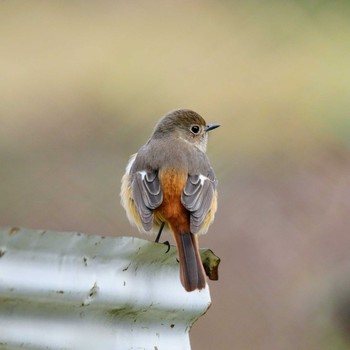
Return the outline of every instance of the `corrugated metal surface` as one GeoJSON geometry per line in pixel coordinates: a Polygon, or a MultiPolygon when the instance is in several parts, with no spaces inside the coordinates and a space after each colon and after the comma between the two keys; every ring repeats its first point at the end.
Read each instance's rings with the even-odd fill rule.
{"type": "Polygon", "coordinates": [[[210,296],[208,287],[204,290],[187,293],[180,284],[176,250],[173,246],[166,254],[168,246],[130,237],[106,237],[87,235],[76,233],[62,233],[11,228],[0,230],[0,348],[13,349],[132,349],[171,350],[190,349],[189,332],[191,325],[206,311],[210,304],[210,296]]]}

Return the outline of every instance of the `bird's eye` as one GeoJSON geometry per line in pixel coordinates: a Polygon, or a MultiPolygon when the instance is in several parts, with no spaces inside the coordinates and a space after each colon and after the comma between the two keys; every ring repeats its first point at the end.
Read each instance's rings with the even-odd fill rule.
{"type": "Polygon", "coordinates": [[[197,135],[200,131],[200,127],[197,125],[192,125],[190,129],[193,134],[197,135]]]}

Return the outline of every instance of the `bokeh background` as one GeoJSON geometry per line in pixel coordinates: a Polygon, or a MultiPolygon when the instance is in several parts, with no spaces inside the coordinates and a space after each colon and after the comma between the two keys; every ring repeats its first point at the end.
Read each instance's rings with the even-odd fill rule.
{"type": "Polygon", "coordinates": [[[219,179],[219,211],[209,234],[201,239],[201,246],[210,248],[222,259],[219,281],[210,283],[213,306],[193,327],[191,337],[192,349],[294,349],[349,349],[350,297],[348,280],[350,276],[350,120],[349,111],[350,89],[350,6],[348,1],[206,1],[155,1],[45,1],[1,1],[0,7],[0,226],[17,226],[108,235],[139,235],[128,223],[119,202],[120,180],[129,157],[146,141],[158,119],[169,110],[181,107],[194,109],[208,121],[223,124],[211,136],[208,149],[209,157],[219,179]]]}

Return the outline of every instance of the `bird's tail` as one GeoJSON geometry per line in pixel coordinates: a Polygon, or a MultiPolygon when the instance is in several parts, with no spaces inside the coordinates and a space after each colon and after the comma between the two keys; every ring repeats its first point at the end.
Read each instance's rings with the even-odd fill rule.
{"type": "Polygon", "coordinates": [[[179,254],[180,266],[180,273],[181,281],[185,289],[189,292],[197,289],[201,289],[205,288],[206,284],[206,277],[201,258],[199,253],[197,236],[191,233],[181,233],[175,235],[176,242],[179,254]]]}

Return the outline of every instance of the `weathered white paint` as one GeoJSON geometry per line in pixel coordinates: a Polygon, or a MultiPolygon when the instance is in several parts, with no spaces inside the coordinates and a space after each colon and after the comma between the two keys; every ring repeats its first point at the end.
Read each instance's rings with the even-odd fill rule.
{"type": "Polygon", "coordinates": [[[187,293],[180,283],[176,249],[173,247],[166,253],[168,246],[130,237],[106,237],[76,233],[62,233],[13,228],[0,230],[0,348],[20,349],[73,349],[96,350],[129,349],[172,350],[190,349],[189,332],[192,325],[210,306],[210,296],[208,287],[204,290],[187,293]]]}

